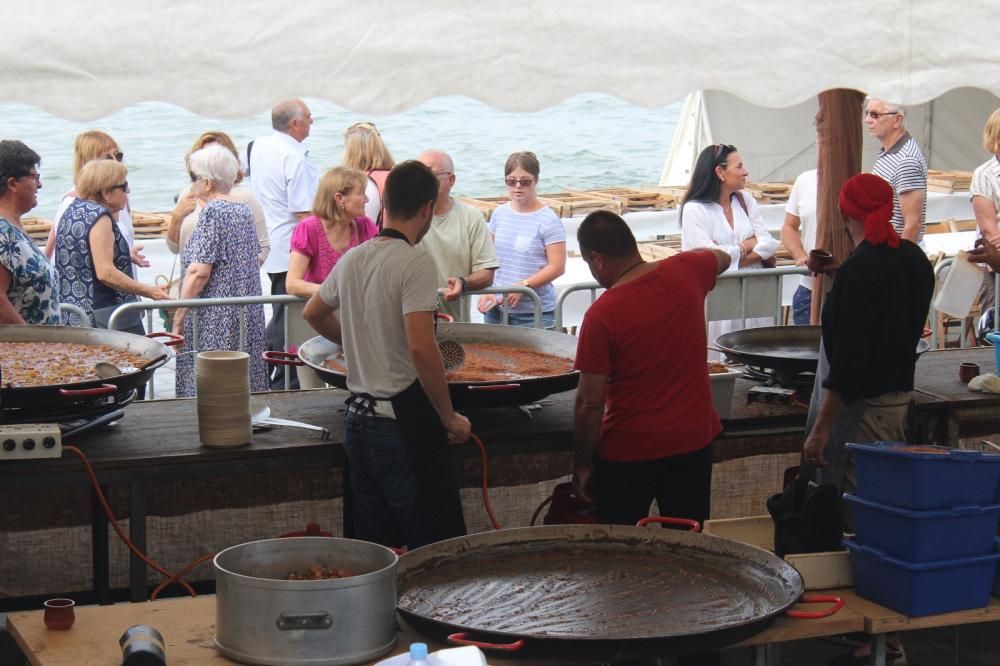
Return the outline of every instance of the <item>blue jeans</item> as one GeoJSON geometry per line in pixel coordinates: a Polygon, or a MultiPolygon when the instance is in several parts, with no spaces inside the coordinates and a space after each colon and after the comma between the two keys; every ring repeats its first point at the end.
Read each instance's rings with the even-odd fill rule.
{"type": "Polygon", "coordinates": [[[410,450],[404,445],[397,422],[393,419],[369,415],[361,415],[348,411],[345,417],[345,436],[344,447],[350,466],[352,516],[355,538],[394,547],[405,545],[415,547],[420,540],[424,512],[420,510],[418,481],[410,450]]]}
{"type": "MultiPolygon", "coordinates": [[[[533,312],[530,313],[508,313],[508,324],[513,326],[524,327],[535,327],[535,317],[533,312]]],[[[502,324],[502,311],[500,306],[496,306],[484,313],[484,322],[488,324],[502,324]]],[[[542,320],[543,328],[550,330],[555,329],[555,322],[554,311],[542,312],[542,320]]]]}
{"type": "Polygon", "coordinates": [[[811,299],[812,291],[800,284],[794,293],[792,301],[792,307],[793,323],[796,325],[810,325],[811,316],[811,299]]]}

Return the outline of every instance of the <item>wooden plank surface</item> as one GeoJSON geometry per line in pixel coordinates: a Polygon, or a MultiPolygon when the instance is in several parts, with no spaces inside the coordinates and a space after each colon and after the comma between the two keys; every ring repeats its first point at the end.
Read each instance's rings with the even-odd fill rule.
{"type": "Polygon", "coordinates": [[[1000,620],[1000,599],[992,597],[988,606],[983,608],[912,618],[860,597],[852,589],[833,591],[845,599],[847,606],[865,618],[865,632],[872,634],[952,626],[1000,620]]]}
{"type": "Polygon", "coordinates": [[[976,347],[963,349],[935,350],[926,352],[918,359],[914,380],[915,389],[938,400],[941,406],[975,407],[984,406],[1000,406],[1000,394],[994,394],[971,391],[958,377],[960,362],[974,362],[979,364],[981,374],[996,373],[995,353],[993,347],[976,347]]]}

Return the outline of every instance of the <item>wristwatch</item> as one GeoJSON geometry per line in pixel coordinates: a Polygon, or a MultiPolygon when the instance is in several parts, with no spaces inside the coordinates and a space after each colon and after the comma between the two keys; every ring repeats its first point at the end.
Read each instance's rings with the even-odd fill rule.
{"type": "Polygon", "coordinates": [[[519,286],[530,288],[531,288],[531,286],[528,281],[529,280],[523,280],[519,282],[519,286]]]}
{"type": "Polygon", "coordinates": [[[464,277],[458,277],[459,282],[460,280],[461,286],[461,292],[463,293],[467,291],[468,285],[467,279],[464,277]]]}

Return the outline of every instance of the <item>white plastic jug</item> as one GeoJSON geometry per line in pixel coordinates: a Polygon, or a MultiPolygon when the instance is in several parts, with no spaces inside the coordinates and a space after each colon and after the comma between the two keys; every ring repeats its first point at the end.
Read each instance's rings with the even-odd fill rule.
{"type": "Polygon", "coordinates": [[[960,251],[951,266],[934,302],[934,306],[937,311],[958,319],[963,319],[968,316],[969,312],[982,284],[984,273],[975,265],[969,262],[965,251],[960,251]]]}
{"type": "MultiPolygon", "coordinates": [[[[427,661],[432,666],[487,666],[487,662],[484,654],[479,648],[472,646],[442,649],[429,655],[427,661]]],[[[402,654],[377,662],[375,666],[406,666],[410,661],[410,654],[402,654]]]]}

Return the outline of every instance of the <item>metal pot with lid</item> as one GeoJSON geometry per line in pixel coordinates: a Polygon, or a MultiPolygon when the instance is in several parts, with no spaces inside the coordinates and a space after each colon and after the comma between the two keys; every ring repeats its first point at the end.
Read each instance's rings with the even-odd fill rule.
{"type": "Polygon", "coordinates": [[[217,600],[215,645],[224,655],[242,663],[275,666],[336,666],[365,663],[389,651],[395,646],[397,634],[395,620],[397,556],[390,549],[369,542],[329,537],[293,537],[256,541],[231,547],[217,554],[214,560],[217,600]],[[315,580],[288,580],[289,574],[300,574],[318,566],[347,570],[351,575],[347,577],[315,580]]]}

